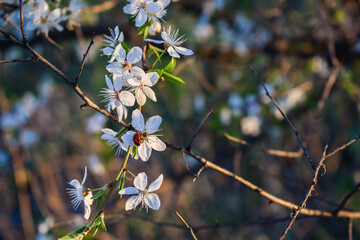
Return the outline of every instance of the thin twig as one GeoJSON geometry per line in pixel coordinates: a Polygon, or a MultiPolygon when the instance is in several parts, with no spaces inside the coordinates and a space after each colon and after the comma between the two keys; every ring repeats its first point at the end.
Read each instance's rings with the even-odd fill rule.
{"type": "Polygon", "coordinates": [[[63,47],[61,46],[52,39],[48,34],[44,34],[43,37],[50,43],[56,47],[61,50],[63,50],[63,47]]]}
{"type": "Polygon", "coordinates": [[[301,210],[301,209],[305,208],[307,200],[311,195],[314,190],[318,180],[318,174],[321,168],[324,168],[325,170],[325,164],[324,166],[323,162],[325,159],[326,152],[328,147],[328,143],[327,143],[323,151],[322,157],[321,158],[316,168],[311,184],[305,197],[301,204],[295,209],[293,209],[292,216],[292,218],[290,222],[281,236],[280,239],[281,240],[285,239],[287,235],[287,231],[288,232],[295,221],[297,217],[301,210]]]}
{"type": "Polygon", "coordinates": [[[301,148],[296,152],[291,152],[279,150],[269,149],[267,149],[255,146],[246,141],[232,136],[225,132],[224,134],[226,138],[227,138],[230,140],[252,148],[260,150],[270,155],[281,157],[292,158],[299,158],[302,154],[303,152],[301,148]]]}
{"type": "Polygon", "coordinates": [[[188,224],[181,215],[177,212],[175,212],[175,213],[185,225],[189,230],[193,238],[193,239],[197,240],[197,238],[191,226],[188,225],[188,224]]]}
{"type": "Polygon", "coordinates": [[[305,155],[309,162],[314,172],[317,166],[316,165],[311,158],[306,149],[303,143],[299,133],[289,119],[286,114],[279,106],[272,96],[271,96],[262,79],[254,69],[250,66],[247,67],[253,72],[253,73],[257,78],[261,84],[265,91],[267,96],[269,97],[279,111],[283,117],[287,122],[296,136],[303,150],[305,155]]]}
{"type": "Polygon", "coordinates": [[[356,141],[360,138],[360,134],[358,135],[347,143],[339,147],[330,153],[325,156],[325,160],[326,159],[332,156],[341,150],[345,149],[347,147],[356,141]]]}
{"type": "Polygon", "coordinates": [[[83,57],[80,69],[79,70],[77,77],[75,79],[75,86],[78,86],[78,82],[83,70],[86,58],[92,45],[94,44],[94,41],[93,41],[95,34],[93,34],[91,38],[90,42],[86,51],[84,55],[83,56],[83,57]]]}
{"type": "Polygon", "coordinates": [[[335,216],[337,215],[340,210],[344,208],[349,199],[357,192],[360,187],[360,183],[358,183],[353,190],[346,195],[334,212],[333,212],[335,216]]]}
{"type": "Polygon", "coordinates": [[[339,69],[336,67],[332,72],[326,84],[320,100],[317,105],[316,113],[317,117],[321,112],[324,106],[326,101],[328,98],[330,94],[331,90],[335,83],[339,73],[339,69]]]}
{"type": "Polygon", "coordinates": [[[203,119],[199,125],[190,141],[187,147],[187,149],[191,149],[191,146],[199,131],[207,119],[210,115],[212,113],[213,109],[211,108],[209,112],[207,114],[203,119]]]}
{"type": "Polygon", "coordinates": [[[30,57],[25,59],[21,59],[5,60],[0,60],[0,64],[10,63],[21,62],[29,62],[38,60],[34,57],[30,57]]]}
{"type": "Polygon", "coordinates": [[[353,240],[353,219],[351,218],[349,218],[348,231],[349,238],[347,239],[352,240],[353,240]]]}
{"type": "Polygon", "coordinates": [[[20,26],[23,39],[23,43],[26,45],[27,45],[26,32],[25,34],[24,23],[23,8],[23,2],[22,0],[18,0],[20,1],[20,26]]]}

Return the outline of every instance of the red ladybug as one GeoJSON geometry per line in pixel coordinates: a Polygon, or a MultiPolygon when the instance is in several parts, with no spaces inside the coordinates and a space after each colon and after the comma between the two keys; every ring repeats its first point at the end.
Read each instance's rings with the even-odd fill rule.
{"type": "Polygon", "coordinates": [[[141,142],[141,136],[139,132],[136,132],[133,136],[132,141],[133,139],[133,143],[137,146],[140,146],[141,142]]]}

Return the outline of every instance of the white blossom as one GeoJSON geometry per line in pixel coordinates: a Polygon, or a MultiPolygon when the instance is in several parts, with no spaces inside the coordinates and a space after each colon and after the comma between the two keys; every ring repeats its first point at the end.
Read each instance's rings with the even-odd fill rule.
{"type": "Polygon", "coordinates": [[[85,165],[85,171],[83,179],[80,185],[79,181],[77,179],[73,179],[69,184],[75,188],[67,188],[69,194],[72,199],[71,201],[74,208],[75,209],[77,209],[79,205],[80,205],[83,200],[84,204],[84,217],[87,221],[91,213],[91,207],[90,207],[93,202],[92,196],[93,198],[93,196],[92,192],[87,189],[83,186],[86,180],[87,176],[87,169],[85,165]]]}
{"type": "Polygon", "coordinates": [[[126,211],[134,209],[135,210],[137,206],[141,203],[141,208],[145,207],[147,211],[150,206],[151,209],[158,210],[161,204],[158,195],[153,192],[159,189],[163,181],[163,175],[161,174],[155,181],[151,183],[148,189],[146,188],[147,184],[147,176],[144,172],[137,175],[134,180],[134,187],[128,187],[121,190],[119,192],[120,195],[130,195],[135,194],[126,201],[125,208],[126,211]]]}
{"type": "Polygon", "coordinates": [[[159,131],[159,127],[161,123],[162,119],[159,115],[150,117],[145,124],[143,116],[140,111],[137,109],[132,112],[132,120],[131,124],[134,128],[135,131],[129,131],[123,135],[122,139],[128,146],[132,145],[133,146],[137,146],[137,152],[139,156],[143,161],[147,161],[151,155],[152,149],[159,151],[165,151],[166,147],[165,143],[161,141],[155,133],[159,131]]]}
{"type": "Polygon", "coordinates": [[[123,32],[120,32],[118,27],[117,25],[114,29],[110,29],[109,28],[111,36],[104,35],[104,42],[105,48],[103,48],[103,54],[111,57],[109,61],[109,62],[113,62],[115,59],[114,53],[115,49],[115,47],[119,45],[121,46],[121,42],[124,41],[124,37],[123,32]]]}
{"type": "Polygon", "coordinates": [[[131,72],[133,77],[128,79],[127,81],[135,95],[136,100],[139,105],[142,106],[146,103],[146,97],[150,98],[152,101],[156,102],[157,100],[154,92],[150,87],[154,86],[157,82],[159,78],[159,75],[155,72],[153,72],[145,73],[141,68],[137,67],[132,67],[131,72]]]}
{"type": "Polygon", "coordinates": [[[69,7],[65,8],[62,9],[64,15],[66,20],[68,21],[67,23],[67,27],[69,30],[73,30],[74,26],[80,26],[79,20],[82,12],[83,4],[81,0],[70,0],[69,7]]]}
{"type": "Polygon", "coordinates": [[[123,141],[120,136],[116,136],[118,133],[108,128],[106,128],[101,130],[103,132],[103,136],[102,134],[101,139],[106,140],[108,145],[112,148],[116,148],[116,155],[120,155],[121,151],[122,150],[126,151],[128,148],[128,144],[123,141]]]}
{"type": "Polygon", "coordinates": [[[102,90],[100,95],[104,97],[104,101],[103,99],[102,102],[107,102],[106,106],[108,111],[112,110],[116,110],[118,118],[119,121],[123,120],[122,119],[127,117],[127,111],[125,107],[126,106],[133,106],[135,102],[135,99],[132,93],[128,91],[124,90],[122,90],[122,82],[118,78],[113,81],[105,75],[105,77],[108,88],[105,88],[102,90]]]}
{"type": "Polygon", "coordinates": [[[171,26],[169,26],[168,30],[164,29],[161,33],[161,36],[163,40],[145,39],[145,40],[149,42],[153,42],[159,44],[164,43],[165,46],[169,55],[175,58],[180,58],[180,54],[188,56],[193,54],[193,51],[189,49],[179,46],[186,41],[186,39],[184,39],[185,34],[179,37],[179,30],[178,30],[171,32],[171,26]]]}

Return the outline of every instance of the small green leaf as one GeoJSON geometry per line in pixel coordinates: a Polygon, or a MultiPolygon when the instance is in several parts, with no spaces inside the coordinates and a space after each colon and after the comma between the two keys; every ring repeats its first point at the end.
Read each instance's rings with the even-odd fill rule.
{"type": "Polygon", "coordinates": [[[91,199],[95,199],[102,198],[102,197],[105,193],[105,189],[103,188],[95,194],[91,199]]]}
{"type": "Polygon", "coordinates": [[[99,227],[99,225],[97,226],[96,227],[92,236],[93,238],[95,236],[98,231],[99,227]]]}
{"type": "Polygon", "coordinates": [[[96,207],[95,208],[97,209],[102,199],[103,198],[98,198],[96,203],[96,207]]]}
{"type": "Polygon", "coordinates": [[[57,240],[71,240],[69,239],[75,240],[79,240],[83,239],[84,236],[81,234],[86,230],[87,226],[85,225],[81,227],[62,237],[57,240]]]}
{"type": "Polygon", "coordinates": [[[142,35],[142,38],[145,39],[147,37],[150,25],[151,25],[151,22],[148,22],[144,24],[138,28],[138,35],[142,35]]]}
{"type": "MultiPolygon", "coordinates": [[[[117,186],[115,190],[116,191],[121,190],[124,185],[125,180],[126,176],[126,172],[124,172],[121,174],[120,181],[119,181],[117,186]]],[[[120,196],[121,198],[121,195],[120,196]]]]}
{"type": "Polygon", "coordinates": [[[101,225],[101,226],[104,231],[107,231],[106,225],[105,224],[104,217],[100,217],[101,225]]]}
{"type": "Polygon", "coordinates": [[[161,52],[162,50],[158,48],[151,45],[150,45],[148,53],[148,57],[152,57],[150,56],[155,55],[158,61],[161,63],[161,60],[159,52],[157,49],[159,49],[161,52]]]}
{"type": "Polygon", "coordinates": [[[117,138],[125,131],[126,131],[126,128],[124,127],[114,136],[117,138]]]}
{"type": "Polygon", "coordinates": [[[123,40],[121,43],[122,48],[124,49],[127,54],[130,50],[127,45],[123,40]]]}
{"type": "Polygon", "coordinates": [[[161,76],[165,77],[168,80],[172,82],[177,83],[185,84],[185,83],[182,79],[167,72],[163,71],[161,76]]]}
{"type": "Polygon", "coordinates": [[[169,63],[163,70],[168,73],[170,73],[174,70],[176,66],[176,62],[175,58],[172,57],[169,63]]]}
{"type": "Polygon", "coordinates": [[[137,153],[138,146],[133,146],[132,151],[132,158],[136,158],[135,157],[137,153]]]}

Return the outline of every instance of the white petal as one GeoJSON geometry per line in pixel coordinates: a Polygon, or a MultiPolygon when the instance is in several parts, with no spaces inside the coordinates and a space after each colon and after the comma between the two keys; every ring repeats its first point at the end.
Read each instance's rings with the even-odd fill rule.
{"type": "Polygon", "coordinates": [[[146,5],[146,9],[150,14],[154,14],[158,13],[161,9],[161,7],[158,3],[154,2],[151,2],[146,5]]]}
{"type": "Polygon", "coordinates": [[[143,116],[139,110],[137,109],[135,109],[132,113],[132,121],[131,123],[134,128],[140,132],[143,132],[145,128],[145,125],[143,116]]]}
{"type": "Polygon", "coordinates": [[[131,145],[133,145],[133,139],[132,141],[133,135],[136,133],[132,131],[128,131],[127,133],[122,136],[122,138],[123,142],[130,146],[131,145]]]}
{"type": "Polygon", "coordinates": [[[162,141],[156,136],[152,135],[150,135],[147,140],[149,143],[150,147],[157,151],[164,151],[166,148],[166,144],[162,141]]]}
{"type": "Polygon", "coordinates": [[[175,50],[179,53],[183,55],[192,55],[194,52],[192,50],[182,47],[180,47],[174,46],[175,50]]]}
{"type": "Polygon", "coordinates": [[[150,88],[146,86],[145,87],[144,85],[143,90],[147,97],[151,99],[151,100],[155,102],[157,101],[154,91],[150,88]]]}
{"type": "Polygon", "coordinates": [[[122,88],[122,82],[121,78],[116,78],[114,79],[113,80],[114,86],[114,90],[116,91],[120,91],[122,88]]]}
{"type": "Polygon", "coordinates": [[[143,172],[141,173],[140,173],[135,177],[134,181],[134,185],[138,190],[142,191],[146,188],[147,184],[147,175],[143,172]]]}
{"type": "Polygon", "coordinates": [[[159,78],[159,77],[158,73],[154,72],[147,73],[149,76],[150,82],[151,80],[152,85],[148,85],[151,86],[152,86],[156,84],[159,78]]]}
{"type": "Polygon", "coordinates": [[[85,165],[85,171],[83,179],[81,184],[82,186],[85,182],[87,177],[87,168],[85,165]]]}
{"type": "Polygon", "coordinates": [[[120,91],[119,97],[121,102],[126,106],[133,106],[135,102],[135,98],[133,94],[131,92],[127,91],[122,91],[121,93],[120,91]]]}
{"type": "Polygon", "coordinates": [[[149,34],[151,35],[155,35],[156,33],[161,31],[161,23],[158,21],[154,21],[153,19],[152,23],[149,28],[149,34]]]}
{"type": "Polygon", "coordinates": [[[141,106],[143,106],[146,102],[146,96],[142,90],[139,90],[135,92],[135,97],[137,101],[137,103],[141,106]]]}
{"type": "Polygon", "coordinates": [[[147,39],[145,39],[145,40],[145,41],[150,42],[156,43],[157,44],[161,44],[165,42],[162,40],[147,39]]]}
{"type": "Polygon", "coordinates": [[[107,128],[103,129],[101,131],[106,134],[109,134],[115,136],[117,133],[111,129],[107,128]]]}
{"type": "Polygon", "coordinates": [[[126,55],[126,51],[122,48],[121,44],[119,44],[115,47],[114,54],[114,55],[119,62],[121,62],[125,61],[126,55]]]}
{"type": "Polygon", "coordinates": [[[138,152],[139,156],[142,160],[143,161],[145,162],[146,161],[150,158],[152,150],[151,146],[149,145],[147,141],[143,141],[145,142],[142,142],[140,146],[138,148],[138,152]]]}
{"type": "Polygon", "coordinates": [[[74,187],[74,188],[78,189],[82,187],[80,183],[77,179],[74,179],[68,183],[74,187]]]}
{"type": "Polygon", "coordinates": [[[145,126],[145,131],[149,134],[150,134],[158,130],[160,125],[162,121],[162,118],[160,116],[156,115],[157,116],[153,116],[148,119],[145,126]]]}
{"type": "Polygon", "coordinates": [[[142,57],[142,49],[139,47],[133,47],[129,52],[127,56],[127,60],[129,63],[134,64],[140,61],[142,57]]]}
{"type": "Polygon", "coordinates": [[[136,195],[132,196],[126,201],[125,208],[126,211],[130,210],[135,209],[137,205],[141,202],[142,199],[138,196],[140,195],[136,195]]]}
{"type": "Polygon", "coordinates": [[[150,194],[147,194],[144,200],[145,200],[145,204],[151,208],[155,210],[158,210],[160,207],[161,203],[159,198],[157,194],[152,193],[148,193],[150,194]]]}
{"type": "Polygon", "coordinates": [[[89,219],[91,212],[91,207],[88,205],[84,204],[84,217],[87,221],[89,219]]]}
{"type": "Polygon", "coordinates": [[[159,189],[163,181],[163,174],[161,174],[155,181],[151,183],[148,189],[148,192],[153,192],[159,189]]]}
{"type": "Polygon", "coordinates": [[[84,199],[84,204],[89,206],[92,205],[92,204],[94,200],[93,198],[92,200],[93,194],[92,192],[88,192],[88,194],[84,199]]]}
{"type": "Polygon", "coordinates": [[[122,70],[122,68],[120,64],[118,63],[120,62],[115,62],[111,63],[106,66],[106,70],[110,72],[111,73],[118,72],[122,70]]]}
{"type": "MultiPolygon", "coordinates": [[[[120,32],[120,34],[118,38],[119,43],[120,42],[124,41],[124,36],[123,32],[120,32]]],[[[117,25],[115,31],[117,37],[119,30],[117,25]]]]}
{"type": "Polygon", "coordinates": [[[172,1],[168,0],[158,0],[157,2],[161,7],[163,9],[167,7],[170,3],[172,1]]]}
{"type": "Polygon", "coordinates": [[[61,13],[61,9],[59,8],[57,8],[52,11],[50,13],[47,18],[49,22],[50,20],[50,22],[53,21],[58,20],[59,17],[60,19],[61,13]]]}
{"type": "Polygon", "coordinates": [[[121,106],[117,106],[116,109],[117,114],[118,118],[118,121],[122,121],[123,115],[123,108],[121,104],[119,105],[121,106]]]}
{"type": "Polygon", "coordinates": [[[135,20],[135,26],[138,27],[142,26],[147,20],[148,18],[148,14],[147,16],[146,10],[145,12],[142,8],[138,13],[135,20]]]}
{"type": "Polygon", "coordinates": [[[140,68],[136,66],[131,68],[131,72],[136,78],[141,79],[145,74],[145,72],[140,68]]]}
{"type": "Polygon", "coordinates": [[[103,54],[106,55],[111,55],[114,51],[114,49],[110,47],[107,47],[103,49],[103,54]]]}
{"type": "Polygon", "coordinates": [[[113,91],[114,90],[113,85],[110,79],[107,75],[105,75],[106,83],[108,87],[108,89],[113,91]]]}
{"type": "Polygon", "coordinates": [[[129,78],[127,81],[127,83],[131,86],[136,86],[134,87],[139,86],[141,85],[140,81],[138,81],[138,80],[133,78],[129,78]]]}
{"type": "Polygon", "coordinates": [[[125,188],[119,191],[120,196],[121,195],[126,195],[137,194],[140,192],[134,187],[128,187],[126,188],[125,188]]]}
{"type": "Polygon", "coordinates": [[[176,52],[172,46],[170,46],[167,50],[167,51],[169,54],[171,56],[175,58],[180,58],[180,55],[176,52]]]}

